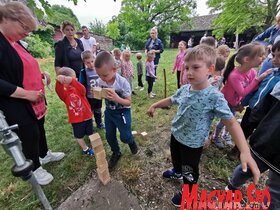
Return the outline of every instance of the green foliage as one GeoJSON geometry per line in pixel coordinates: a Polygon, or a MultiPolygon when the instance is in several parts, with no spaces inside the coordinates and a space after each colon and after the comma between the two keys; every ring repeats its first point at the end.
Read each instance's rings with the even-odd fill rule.
{"type": "Polygon", "coordinates": [[[228,0],[208,0],[207,4],[213,11],[217,11],[221,12],[218,17],[215,19],[213,24],[216,29],[213,33],[218,38],[222,37],[225,32],[234,32],[241,33],[253,26],[260,30],[261,27],[266,28],[271,25],[276,15],[280,10],[280,4],[278,4],[278,0],[269,0],[265,1],[255,0],[234,0],[236,1],[228,0]]]}
{"type": "Polygon", "coordinates": [[[118,39],[120,36],[120,32],[119,25],[118,21],[112,21],[108,23],[106,29],[106,35],[113,39],[114,40],[118,39]]]}
{"type": "MultiPolygon", "coordinates": [[[[51,5],[49,4],[47,0],[37,0],[39,1],[33,0],[27,0],[27,6],[33,10],[36,15],[39,20],[40,18],[40,20],[44,18],[45,12],[47,15],[51,15],[52,13],[51,5]]],[[[79,0],[68,0],[69,2],[72,1],[76,6],[79,0]]],[[[87,0],[83,0],[85,1],[87,0]]]]}
{"type": "Polygon", "coordinates": [[[49,56],[50,56],[51,50],[51,46],[48,42],[41,40],[41,39],[38,34],[34,34],[25,38],[25,40],[28,44],[28,50],[34,57],[39,58],[45,58],[49,56]]]}
{"type": "Polygon", "coordinates": [[[54,29],[51,25],[43,26],[39,25],[39,26],[38,30],[34,32],[34,34],[38,34],[41,40],[46,42],[50,44],[51,45],[53,45],[53,39],[52,35],[54,34],[54,29]]]}
{"type": "Polygon", "coordinates": [[[127,44],[133,49],[142,49],[146,41],[149,36],[149,31],[152,27],[157,26],[159,30],[159,36],[164,42],[166,38],[174,28],[178,29],[181,24],[189,20],[188,16],[196,6],[196,2],[193,0],[160,0],[162,1],[154,0],[123,0],[121,10],[119,15],[117,18],[119,23],[120,35],[120,39],[115,41],[118,43],[123,42],[121,43],[127,44]]]}
{"type": "Polygon", "coordinates": [[[54,5],[52,6],[51,7],[52,13],[48,15],[46,19],[47,21],[48,22],[57,25],[61,25],[62,22],[66,20],[72,23],[76,28],[76,30],[80,28],[80,24],[78,19],[71,9],[61,5],[54,5]]]}
{"type": "Polygon", "coordinates": [[[92,23],[91,21],[90,23],[90,27],[89,25],[90,31],[91,31],[95,34],[100,35],[106,35],[106,28],[105,24],[101,21],[95,18],[92,23]]]}

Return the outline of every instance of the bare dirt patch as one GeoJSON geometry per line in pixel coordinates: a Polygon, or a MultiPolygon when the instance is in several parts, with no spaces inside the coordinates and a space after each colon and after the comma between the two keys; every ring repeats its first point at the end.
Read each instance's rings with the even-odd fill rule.
{"type": "MultiPolygon", "coordinates": [[[[169,149],[170,131],[170,127],[166,126],[157,126],[155,130],[149,133],[147,139],[139,138],[135,137],[139,143],[141,151],[137,156],[138,157],[124,154],[118,167],[111,174],[113,181],[105,187],[100,184],[96,178],[90,181],[77,191],[60,206],[59,209],[132,209],[160,209],[167,210],[178,209],[171,205],[170,199],[179,190],[182,185],[181,181],[162,179],[162,172],[172,167],[169,149]]],[[[229,150],[219,150],[211,145],[203,152],[200,168],[199,189],[206,189],[208,192],[214,189],[224,189],[227,183],[227,177],[222,170],[225,166],[229,175],[238,163],[238,161],[232,162],[226,159],[226,153],[229,150]]],[[[259,188],[263,188],[267,176],[263,176],[260,182],[259,188]]]]}

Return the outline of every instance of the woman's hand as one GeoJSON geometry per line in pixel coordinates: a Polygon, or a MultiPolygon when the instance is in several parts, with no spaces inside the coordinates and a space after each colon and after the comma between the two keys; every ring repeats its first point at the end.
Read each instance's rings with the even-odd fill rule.
{"type": "Polygon", "coordinates": [[[34,91],[36,90],[26,90],[20,87],[17,87],[14,93],[10,95],[10,97],[22,99],[25,99],[32,102],[36,102],[40,101],[43,97],[44,99],[44,94],[42,90],[34,91]]]}
{"type": "Polygon", "coordinates": [[[51,81],[50,74],[48,72],[44,71],[42,74],[46,82],[46,85],[50,85],[51,81]]]}
{"type": "Polygon", "coordinates": [[[37,102],[41,101],[44,97],[43,91],[42,90],[38,91],[29,90],[25,90],[26,92],[25,97],[26,95],[26,99],[32,102],[37,102]]]}

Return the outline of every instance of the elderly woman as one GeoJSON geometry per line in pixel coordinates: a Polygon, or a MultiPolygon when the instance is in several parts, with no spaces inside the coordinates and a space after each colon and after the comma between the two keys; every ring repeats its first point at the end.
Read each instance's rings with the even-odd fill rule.
{"type": "Polygon", "coordinates": [[[43,77],[47,77],[50,83],[50,78],[40,72],[39,64],[28,52],[21,44],[20,40],[28,36],[30,32],[36,29],[37,23],[29,9],[24,4],[15,1],[0,5],[0,93],[0,108],[3,112],[9,125],[18,124],[19,128],[16,132],[22,142],[22,147],[25,157],[32,160],[34,164],[34,174],[39,184],[44,185],[48,184],[53,180],[53,176],[41,167],[40,160],[43,164],[51,161],[58,160],[64,157],[64,153],[51,153],[48,149],[45,136],[44,123],[44,117],[46,113],[46,107],[44,93],[44,86],[42,80],[43,77]]]}
{"type": "Polygon", "coordinates": [[[157,66],[159,62],[160,57],[160,53],[162,53],[164,51],[163,46],[163,44],[161,40],[157,37],[158,35],[158,33],[157,28],[153,27],[150,31],[150,37],[146,43],[145,48],[145,52],[152,51],[155,53],[155,57],[154,62],[155,66],[157,66]]]}
{"type": "Polygon", "coordinates": [[[64,21],[61,26],[61,30],[65,35],[63,39],[59,41],[55,44],[55,67],[56,73],[62,67],[69,67],[72,69],[76,72],[76,77],[79,78],[79,76],[80,72],[83,67],[83,62],[81,58],[81,54],[84,50],[84,48],[81,40],[75,38],[75,32],[76,34],[75,28],[73,24],[67,21],[64,21]]]}
{"type": "MultiPolygon", "coordinates": [[[[254,40],[255,41],[262,43],[270,49],[275,42],[276,44],[276,37],[279,41],[280,35],[280,16],[276,16],[276,24],[273,25],[267,29],[262,33],[257,36],[254,40]],[[264,41],[268,38],[268,42],[264,41]]],[[[259,75],[263,73],[265,71],[269,69],[274,67],[272,63],[272,56],[270,53],[264,61],[259,71],[259,75]]]]}

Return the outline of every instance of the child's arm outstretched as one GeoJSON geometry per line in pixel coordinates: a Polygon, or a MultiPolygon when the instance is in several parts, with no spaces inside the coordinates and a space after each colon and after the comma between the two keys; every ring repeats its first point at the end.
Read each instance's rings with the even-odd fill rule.
{"type": "Polygon", "coordinates": [[[254,179],[254,182],[256,185],[260,177],[260,172],[257,165],[255,161],[252,157],[250,153],[250,150],[242,130],[239,124],[236,120],[237,119],[233,118],[229,120],[222,120],[222,121],[227,128],[240,152],[240,159],[243,171],[246,172],[248,167],[249,167],[253,175],[254,179]]]}
{"type": "Polygon", "coordinates": [[[156,108],[163,108],[168,107],[172,105],[171,98],[169,97],[164,99],[163,99],[151,105],[147,112],[147,114],[151,117],[155,116],[154,115],[154,111],[155,113],[156,108]]]}

